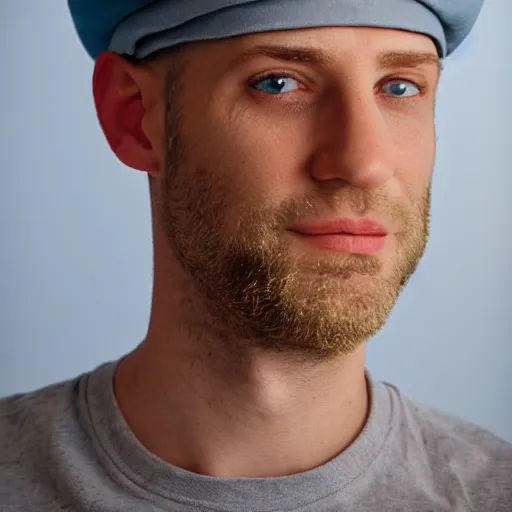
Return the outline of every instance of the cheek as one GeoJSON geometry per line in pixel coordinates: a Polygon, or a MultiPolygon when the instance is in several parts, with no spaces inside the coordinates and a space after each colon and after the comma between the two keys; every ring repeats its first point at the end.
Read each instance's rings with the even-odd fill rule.
{"type": "Polygon", "coordinates": [[[395,163],[395,180],[399,185],[403,194],[415,204],[423,200],[431,183],[435,160],[436,144],[433,120],[425,120],[420,123],[408,123],[405,127],[396,126],[393,132],[395,163]]]}
{"type": "Polygon", "coordinates": [[[192,156],[195,166],[201,166],[216,174],[217,179],[230,194],[230,200],[234,208],[241,208],[245,205],[258,205],[262,208],[277,204],[298,192],[293,185],[297,183],[297,175],[304,164],[301,154],[304,150],[306,135],[301,132],[301,127],[298,123],[292,128],[284,123],[273,123],[247,113],[239,112],[237,116],[217,115],[210,118],[213,122],[203,123],[200,129],[195,135],[195,150],[192,156]]]}

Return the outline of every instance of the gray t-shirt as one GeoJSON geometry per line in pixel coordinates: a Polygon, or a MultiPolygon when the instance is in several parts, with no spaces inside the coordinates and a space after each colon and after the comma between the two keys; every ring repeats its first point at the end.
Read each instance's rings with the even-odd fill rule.
{"type": "Polygon", "coordinates": [[[173,511],[283,511],[432,512],[451,511],[512,512],[512,445],[475,426],[411,401],[390,384],[371,382],[371,412],[364,430],[350,447],[325,465],[295,476],[261,479],[215,478],[195,474],[167,464],[146,450],[136,439],[123,419],[115,400],[112,384],[116,363],[109,363],[72,381],[57,384],[38,391],[0,400],[0,508],[1,512],[112,511],[120,512],[173,511]]]}

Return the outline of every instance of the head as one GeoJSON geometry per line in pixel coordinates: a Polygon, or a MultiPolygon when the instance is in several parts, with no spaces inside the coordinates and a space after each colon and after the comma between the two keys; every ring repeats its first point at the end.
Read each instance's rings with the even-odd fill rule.
{"type": "MultiPolygon", "coordinates": [[[[434,106],[441,65],[433,39],[418,33],[380,28],[327,27],[253,34],[211,41],[189,43],[136,62],[107,51],[100,55],[95,67],[94,90],[99,118],[110,146],[122,162],[149,175],[153,214],[156,275],[162,277],[163,267],[180,282],[188,282],[189,301],[204,308],[212,321],[247,344],[322,360],[352,353],[383,327],[400,293],[422,257],[428,236],[431,182],[435,156],[434,106]],[[313,235],[314,231],[350,230],[361,220],[372,233],[354,240],[347,236],[313,235]]],[[[169,285],[168,294],[179,293],[169,285]]]]}

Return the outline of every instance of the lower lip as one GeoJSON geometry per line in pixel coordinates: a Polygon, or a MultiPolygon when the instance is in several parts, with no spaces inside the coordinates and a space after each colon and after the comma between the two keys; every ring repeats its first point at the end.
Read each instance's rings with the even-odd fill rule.
{"type": "Polygon", "coordinates": [[[360,254],[374,254],[379,252],[384,248],[387,236],[374,236],[362,235],[340,234],[314,235],[298,234],[303,238],[309,242],[321,248],[338,252],[360,254]]]}

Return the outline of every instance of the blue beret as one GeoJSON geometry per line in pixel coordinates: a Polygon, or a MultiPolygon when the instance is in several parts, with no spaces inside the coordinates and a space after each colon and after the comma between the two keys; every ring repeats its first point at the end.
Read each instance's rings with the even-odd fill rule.
{"type": "Polygon", "coordinates": [[[109,50],[139,58],[144,58],[159,50],[187,42],[227,37],[276,30],[295,29],[328,26],[366,26],[401,29],[426,34],[434,40],[440,56],[445,57],[452,53],[468,35],[475,23],[485,0],[68,0],[70,11],[79,36],[88,53],[94,60],[102,51],[109,50]]]}

